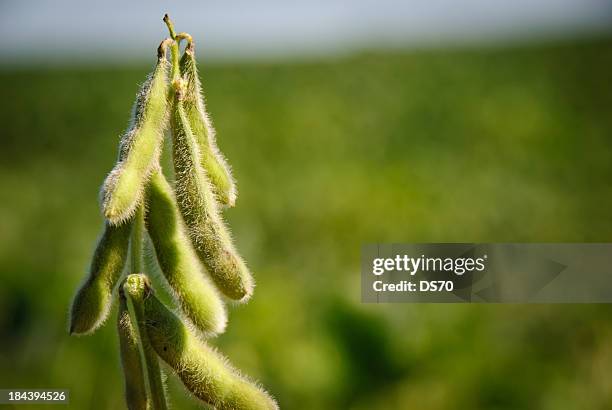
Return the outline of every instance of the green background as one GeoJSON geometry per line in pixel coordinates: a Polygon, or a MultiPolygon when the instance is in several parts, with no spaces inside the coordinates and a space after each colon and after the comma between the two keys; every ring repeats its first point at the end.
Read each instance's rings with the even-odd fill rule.
{"type": "MultiPolygon", "coordinates": [[[[579,42],[511,48],[368,53],[344,59],[291,63],[202,64],[201,68],[209,107],[217,128],[219,144],[232,165],[240,186],[237,207],[225,212],[239,248],[255,274],[258,285],[251,303],[231,307],[228,332],[212,341],[241,370],[260,381],[286,409],[604,409],[612,402],[612,307],[605,305],[365,305],[360,303],[360,245],[366,242],[609,242],[612,229],[612,40],[602,38],[579,42]]],[[[123,386],[114,323],[116,308],[106,326],[91,337],[68,337],[66,321],[70,300],[87,268],[102,222],[97,203],[98,188],[115,161],[118,138],[126,125],[133,99],[148,70],[146,66],[71,69],[28,67],[2,70],[0,168],[0,385],[4,388],[69,388],[72,409],[123,407],[123,386]]],[[[172,405],[179,410],[198,406],[171,374],[167,380],[172,405]]]]}

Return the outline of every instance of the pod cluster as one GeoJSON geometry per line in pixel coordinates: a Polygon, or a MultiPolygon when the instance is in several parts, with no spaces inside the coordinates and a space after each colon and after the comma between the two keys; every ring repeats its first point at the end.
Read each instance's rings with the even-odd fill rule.
{"type": "Polygon", "coordinates": [[[88,274],[75,295],[70,312],[69,333],[78,335],[92,333],[106,321],[114,299],[120,300],[117,325],[125,382],[126,401],[129,409],[155,409],[167,407],[158,358],[169,365],[193,395],[218,409],[277,409],[276,402],[259,386],[237,372],[220,353],[206,344],[206,338],[222,333],[226,329],[227,317],[224,299],[245,303],[253,294],[254,282],[250,271],[237,251],[221,213],[223,208],[234,206],[237,195],[235,183],[226,160],[216,145],[215,132],[206,110],[196,63],[194,43],[188,33],[175,34],[167,15],[164,19],[172,35],[159,45],[155,67],[137,94],[128,128],[120,140],[117,162],[103,183],[100,195],[104,229],[96,247],[88,274]],[[152,243],[156,260],[177,309],[169,309],[157,299],[143,268],[142,258],[145,231],[152,243]],[[174,181],[169,183],[159,163],[166,135],[171,137],[174,181]],[[181,58],[179,51],[182,39],[188,42],[181,58]],[[173,60],[167,60],[168,48],[173,60]]]}

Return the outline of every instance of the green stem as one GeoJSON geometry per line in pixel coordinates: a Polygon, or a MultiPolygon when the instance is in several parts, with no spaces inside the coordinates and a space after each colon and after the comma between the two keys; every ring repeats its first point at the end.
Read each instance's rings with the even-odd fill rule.
{"type": "Polygon", "coordinates": [[[147,396],[152,410],[166,410],[167,406],[165,397],[164,388],[161,377],[161,372],[158,359],[146,335],[146,330],[144,320],[144,312],[141,303],[135,304],[131,296],[126,296],[129,313],[131,317],[136,319],[137,326],[135,328],[137,336],[144,376],[147,396]]]}
{"type": "MultiPolygon", "coordinates": [[[[166,410],[167,407],[158,358],[149,341],[146,330],[145,324],[143,303],[146,296],[144,289],[136,294],[124,290],[129,314],[131,318],[132,322],[136,324],[135,329],[144,375],[147,399],[151,404],[151,410],[166,410]]],[[[133,224],[130,245],[131,262],[130,272],[144,277],[143,270],[143,246],[144,224],[144,209],[142,205],[137,209],[133,224]]]]}
{"type": "Polygon", "coordinates": [[[165,14],[163,18],[163,20],[167,26],[171,37],[173,39],[177,38],[176,37],[176,33],[175,31],[173,22],[170,19],[168,14],[165,14]]]}
{"type": "MultiPolygon", "coordinates": [[[[137,292],[126,289],[124,283],[124,292],[129,313],[134,323],[136,323],[135,330],[139,348],[144,375],[147,400],[150,404],[151,410],[167,410],[166,398],[159,365],[159,360],[148,338],[144,313],[144,298],[147,297],[145,289],[141,289],[137,292]]],[[[145,275],[137,275],[144,278],[148,282],[145,275]]]]}
{"type": "Polygon", "coordinates": [[[170,36],[174,41],[171,46],[172,66],[172,81],[178,79],[180,75],[179,62],[179,57],[180,52],[179,47],[180,38],[177,38],[173,23],[169,17],[166,13],[163,20],[166,24],[168,28],[170,36]]]}
{"type": "Polygon", "coordinates": [[[143,240],[144,218],[144,211],[141,205],[137,210],[134,218],[130,242],[130,273],[143,273],[143,240]]]}

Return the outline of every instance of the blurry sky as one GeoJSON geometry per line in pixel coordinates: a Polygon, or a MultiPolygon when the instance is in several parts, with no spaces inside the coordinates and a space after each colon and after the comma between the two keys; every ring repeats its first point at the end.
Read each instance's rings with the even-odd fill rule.
{"type": "Polygon", "coordinates": [[[612,29],[612,0],[336,0],[284,1],[280,0],[196,1],[172,1],[152,0],[144,1],[110,0],[101,1],[61,0],[26,1],[22,0],[0,0],[0,53],[4,62],[12,63],[30,60],[58,60],[68,56],[85,60],[143,58],[153,53],[155,43],[167,35],[161,18],[167,11],[176,22],[178,30],[191,32],[210,58],[238,58],[317,55],[380,47],[422,47],[495,42],[513,42],[534,39],[587,35],[612,29]]]}

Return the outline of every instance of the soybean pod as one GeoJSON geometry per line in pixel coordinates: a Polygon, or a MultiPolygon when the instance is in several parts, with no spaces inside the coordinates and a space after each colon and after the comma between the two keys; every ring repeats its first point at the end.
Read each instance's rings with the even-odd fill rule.
{"type": "Polygon", "coordinates": [[[228,298],[245,301],[251,296],[254,285],[252,275],[235,248],[229,232],[223,221],[207,175],[200,163],[200,150],[190,126],[184,106],[185,87],[182,80],[174,81],[175,99],[171,117],[171,123],[173,138],[173,159],[175,171],[175,188],[178,205],[189,232],[193,244],[198,255],[217,286],[228,298]]]}
{"type": "Polygon", "coordinates": [[[129,221],[120,225],[112,225],[106,221],[103,233],[95,249],[88,276],[77,292],[73,300],[70,315],[70,334],[85,334],[93,332],[106,320],[110,310],[113,290],[122,272],[126,262],[131,231],[133,222],[129,221]]]}
{"type": "Polygon", "coordinates": [[[144,303],[147,333],[152,346],[160,357],[174,370],[188,390],[201,400],[221,410],[263,410],[278,409],[278,405],[270,395],[255,383],[240,374],[234,367],[229,364],[228,360],[193,334],[191,330],[183,324],[179,318],[165,307],[153,294],[149,294],[144,303]]]}
{"type": "Polygon", "coordinates": [[[118,162],[105,180],[101,192],[102,206],[104,215],[111,223],[116,224],[130,218],[141,203],[148,179],[159,160],[168,114],[168,74],[170,65],[165,56],[168,41],[164,40],[158,50],[158,58],[156,66],[143,85],[137,96],[132,112],[132,117],[128,129],[121,139],[120,144],[118,162]]]}
{"type": "Polygon", "coordinates": [[[199,78],[195,54],[194,44],[190,36],[184,34],[188,42],[180,62],[180,71],[182,78],[186,81],[183,99],[184,110],[199,149],[199,161],[208,176],[213,190],[219,202],[230,207],[234,206],[237,195],[236,184],[231,172],[231,169],[216,143],[216,133],[210,117],[207,112],[202,90],[202,86],[199,78]]]}
{"type": "Polygon", "coordinates": [[[227,320],[227,315],[221,298],[214,286],[206,276],[191,243],[182,220],[171,188],[159,169],[151,178],[147,192],[147,207],[146,226],[154,247],[156,256],[160,267],[172,291],[174,298],[189,321],[206,335],[224,332],[227,320]]]}

